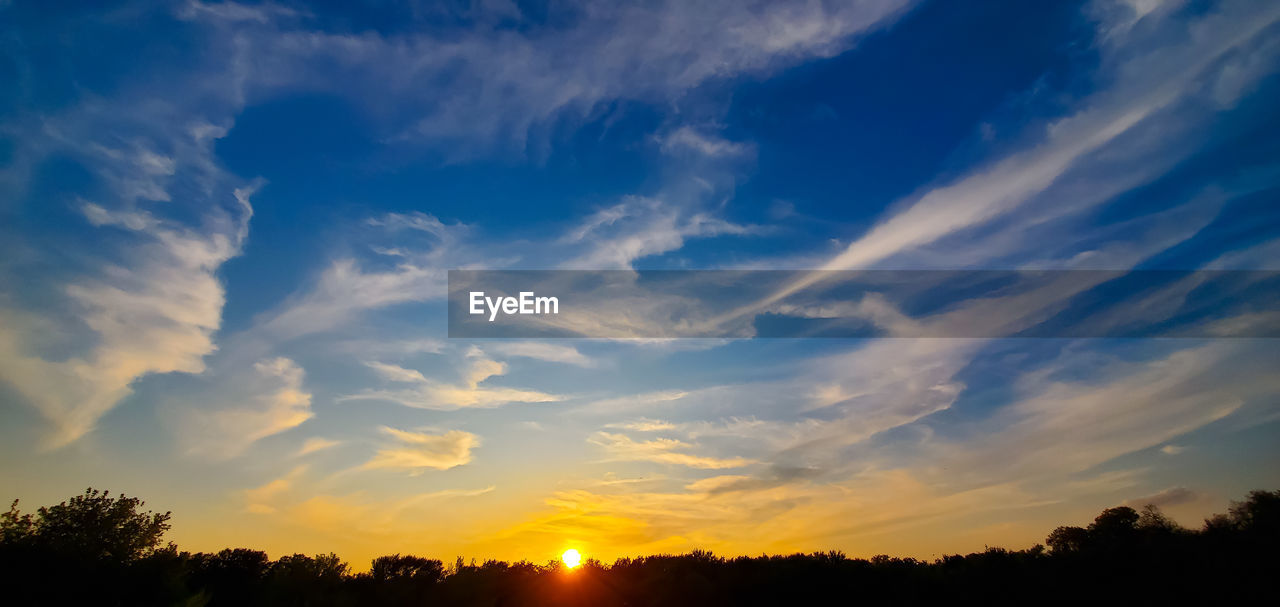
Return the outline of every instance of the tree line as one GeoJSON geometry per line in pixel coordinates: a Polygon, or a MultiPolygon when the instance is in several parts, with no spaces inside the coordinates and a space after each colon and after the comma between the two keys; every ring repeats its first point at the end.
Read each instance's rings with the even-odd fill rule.
{"type": "Polygon", "coordinates": [[[1274,600],[1280,579],[1280,491],[1255,491],[1194,530],[1179,526],[1154,506],[1107,508],[1087,527],[1058,526],[1044,542],[1023,551],[992,548],[965,555],[949,555],[930,561],[881,555],[868,559],[850,558],[840,552],[724,558],[705,551],[619,559],[609,566],[591,559],[571,571],[556,561],[541,565],[525,561],[451,562],[403,554],[376,557],[367,572],[356,573],[335,554],[286,555],[272,561],[265,552],[241,548],[193,554],[163,540],[172,514],[144,511],[141,499],[91,489],[61,503],[24,515],[15,500],[8,512],[0,515],[0,603],[12,605],[230,606],[591,605],[667,606],[672,605],[814,605],[884,602],[892,604],[937,604],[958,599],[993,604],[1078,604],[1087,601],[1115,604],[1221,603],[1243,600],[1274,600]]]}

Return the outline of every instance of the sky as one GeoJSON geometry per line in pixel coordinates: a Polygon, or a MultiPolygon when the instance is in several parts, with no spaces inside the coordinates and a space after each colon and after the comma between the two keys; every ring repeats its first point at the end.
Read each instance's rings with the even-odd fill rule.
{"type": "MultiPolygon", "coordinates": [[[[279,554],[336,552],[359,568],[379,554],[545,561],[572,547],[595,559],[706,549],[726,555],[825,550],[929,558],[991,546],[1030,547],[1059,524],[1085,524],[1105,506],[1155,504],[1189,527],[1253,489],[1280,487],[1280,340],[1264,338],[450,339],[445,300],[448,270],[1280,270],[1280,4],[1248,1],[1094,0],[1083,2],[800,1],[610,2],[35,2],[3,0],[0,13],[0,496],[31,509],[94,487],[138,496],[175,516],[169,537],[188,551],[249,547],[279,554]]],[[[1176,282],[1140,303],[1148,321],[1174,317],[1202,283],[1176,282]]],[[[1239,292],[1216,289],[1220,324],[1276,328],[1276,311],[1226,306],[1239,292]]],[[[983,300],[952,318],[978,326],[1012,320],[999,300],[983,300]]],[[[798,283],[738,311],[749,316],[791,304],[798,283]]],[[[656,322],[637,306],[634,322],[656,322]]]]}

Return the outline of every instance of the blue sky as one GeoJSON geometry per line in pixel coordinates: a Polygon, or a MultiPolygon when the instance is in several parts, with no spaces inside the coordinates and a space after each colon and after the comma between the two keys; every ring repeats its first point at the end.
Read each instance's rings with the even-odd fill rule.
{"type": "MultiPolygon", "coordinates": [[[[728,554],[830,549],[920,556],[1041,541],[1049,529],[1121,502],[1156,502],[1189,525],[1249,490],[1277,485],[1277,345],[1268,339],[508,340],[448,339],[443,294],[448,269],[1275,269],[1280,254],[1279,9],[1263,3],[1136,0],[1073,2],[564,2],[324,3],[122,2],[48,5],[0,2],[0,484],[30,503],[61,499],[88,485],[126,491],[176,513],[174,535],[184,548],[259,547],[278,552],[334,550],[354,560],[391,552],[544,560],[570,546],[601,558],[704,547],[728,554]]],[[[1175,284],[1149,307],[1154,318],[1176,314],[1193,287],[1175,284]]],[[[1275,327],[1272,315],[1244,312],[1218,321],[1275,327]]],[[[1003,318],[995,305],[976,310],[972,323],[1003,318]]]]}

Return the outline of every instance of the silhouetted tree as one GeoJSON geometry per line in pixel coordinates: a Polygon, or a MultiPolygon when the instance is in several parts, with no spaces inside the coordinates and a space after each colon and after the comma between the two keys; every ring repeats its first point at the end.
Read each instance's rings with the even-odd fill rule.
{"type": "Polygon", "coordinates": [[[35,517],[20,514],[17,499],[0,522],[0,537],[7,543],[31,542],[39,545],[44,550],[86,558],[128,562],[150,554],[159,547],[164,534],[169,528],[170,513],[139,512],[144,502],[123,495],[113,498],[106,492],[88,488],[83,495],[77,496],[53,506],[39,508],[35,517]]]}
{"type": "Polygon", "coordinates": [[[1089,537],[1089,531],[1081,527],[1069,526],[1060,526],[1053,530],[1047,538],[1046,543],[1054,554],[1064,554],[1078,552],[1086,547],[1089,537]]]}
{"type": "Polygon", "coordinates": [[[1091,537],[1122,537],[1131,534],[1135,528],[1140,516],[1133,508],[1126,506],[1121,506],[1106,509],[1095,518],[1094,522],[1087,527],[1091,537]]]}
{"type": "Polygon", "coordinates": [[[121,495],[115,498],[107,492],[89,488],[84,493],[53,506],[39,508],[34,515],[20,513],[16,499],[9,511],[0,517],[0,569],[9,579],[5,587],[12,604],[63,604],[82,603],[92,599],[106,604],[128,604],[139,599],[167,601],[172,597],[160,596],[171,590],[180,591],[182,574],[171,567],[177,557],[176,547],[161,547],[163,535],[169,528],[170,513],[142,512],[142,500],[121,495]]]}
{"type": "Polygon", "coordinates": [[[257,603],[265,585],[265,578],[272,565],[268,555],[262,551],[239,548],[235,549],[224,549],[215,554],[199,554],[191,556],[190,584],[208,600],[208,607],[251,605],[257,603]]]}
{"type": "Polygon", "coordinates": [[[19,500],[15,499],[11,504],[10,510],[0,516],[0,543],[10,546],[29,542],[35,531],[35,522],[31,514],[22,514],[18,508],[19,500]]]}
{"type": "Polygon", "coordinates": [[[1229,510],[1229,515],[1233,524],[1238,530],[1254,534],[1271,539],[1280,538],[1280,491],[1269,491],[1257,490],[1251,492],[1245,502],[1233,502],[1229,510]]]}
{"type": "Polygon", "coordinates": [[[1137,529],[1149,532],[1153,532],[1170,533],[1180,531],[1182,528],[1174,521],[1168,517],[1156,506],[1152,504],[1147,504],[1142,510],[1135,524],[1137,529]]]}

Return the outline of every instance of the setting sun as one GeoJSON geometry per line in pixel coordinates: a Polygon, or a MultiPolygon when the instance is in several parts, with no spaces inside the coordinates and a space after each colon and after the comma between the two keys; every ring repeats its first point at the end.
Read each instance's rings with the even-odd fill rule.
{"type": "Polygon", "coordinates": [[[581,563],[581,554],[575,549],[570,548],[564,552],[561,557],[565,565],[569,568],[575,568],[581,563]]]}

